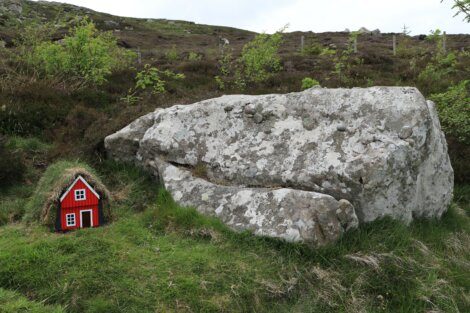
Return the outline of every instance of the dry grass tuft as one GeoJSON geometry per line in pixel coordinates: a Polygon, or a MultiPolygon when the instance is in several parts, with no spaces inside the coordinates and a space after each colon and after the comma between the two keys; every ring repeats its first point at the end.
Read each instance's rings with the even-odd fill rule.
{"type": "Polygon", "coordinates": [[[375,270],[379,270],[380,268],[379,260],[376,256],[370,255],[364,255],[357,253],[355,254],[351,254],[345,255],[345,258],[352,260],[359,264],[369,266],[373,268],[375,270]]]}

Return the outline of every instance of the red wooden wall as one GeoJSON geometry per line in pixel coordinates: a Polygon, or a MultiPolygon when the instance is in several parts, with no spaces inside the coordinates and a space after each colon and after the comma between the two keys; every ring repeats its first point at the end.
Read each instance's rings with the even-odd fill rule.
{"type": "Polygon", "coordinates": [[[80,180],[78,180],[62,201],[61,204],[61,222],[62,230],[71,230],[80,228],[81,222],[81,211],[91,210],[92,220],[92,227],[96,227],[99,226],[99,211],[98,207],[99,203],[99,198],[80,180]],[[86,200],[75,201],[75,189],[85,189],[86,200]],[[75,226],[67,226],[66,215],[71,213],[75,213],[75,226]]]}
{"type": "Polygon", "coordinates": [[[81,180],[78,180],[75,185],[72,189],[63,200],[61,203],[61,207],[63,208],[67,208],[79,206],[87,206],[98,205],[99,200],[88,188],[81,180]],[[86,200],[80,201],[75,201],[75,190],[77,190],[78,189],[85,189],[86,196],[86,200]]]}

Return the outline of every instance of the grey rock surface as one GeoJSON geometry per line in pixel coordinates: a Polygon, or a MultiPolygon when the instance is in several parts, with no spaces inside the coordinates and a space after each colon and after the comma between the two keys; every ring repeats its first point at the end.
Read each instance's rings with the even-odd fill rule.
{"type": "Polygon", "coordinates": [[[0,12],[7,12],[11,14],[19,15],[22,13],[23,9],[22,3],[21,0],[0,0],[0,12]]]}
{"type": "Polygon", "coordinates": [[[234,229],[250,229],[256,233],[298,241],[307,241],[320,244],[335,240],[344,230],[357,226],[357,221],[368,222],[386,216],[409,222],[415,217],[440,217],[451,201],[453,188],[453,173],[447,152],[447,147],[433,103],[427,102],[417,89],[402,87],[371,87],[373,88],[335,89],[314,88],[298,93],[256,96],[231,95],[187,105],[177,105],[167,109],[160,109],[137,120],[122,130],[106,138],[105,145],[110,156],[115,159],[134,162],[146,167],[159,177],[178,202],[195,207],[201,212],[217,216],[234,229]],[[329,229],[331,222],[336,234],[320,238],[311,228],[329,229]],[[205,166],[207,179],[195,178],[190,169],[201,165],[205,166]],[[352,204],[345,219],[337,206],[345,201],[352,204]],[[263,223],[252,223],[248,217],[253,211],[265,217],[263,223]],[[278,227],[286,220],[305,225],[294,229],[278,227]],[[245,204],[238,206],[235,195],[240,192],[248,194],[245,204]],[[287,193],[288,206],[274,196],[278,193],[287,193]],[[176,177],[166,173],[169,168],[180,173],[176,177]],[[328,218],[314,218],[324,211],[328,218]],[[203,194],[209,194],[207,200],[201,201],[203,194]]]}
{"type": "Polygon", "coordinates": [[[200,212],[204,214],[218,217],[221,221],[236,230],[249,230],[256,234],[284,239],[288,241],[305,241],[317,245],[323,245],[337,240],[344,231],[357,227],[358,221],[352,204],[346,200],[337,201],[332,197],[324,194],[287,188],[254,188],[218,185],[201,178],[194,177],[190,171],[180,168],[158,159],[147,163],[148,168],[158,172],[161,180],[166,189],[171,193],[175,201],[185,206],[195,207],[200,212]]]}

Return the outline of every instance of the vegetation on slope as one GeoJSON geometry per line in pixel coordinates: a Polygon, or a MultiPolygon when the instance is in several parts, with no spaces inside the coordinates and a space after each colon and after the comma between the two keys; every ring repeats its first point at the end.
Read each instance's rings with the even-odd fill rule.
{"type": "Polygon", "coordinates": [[[302,245],[288,244],[277,240],[255,237],[246,233],[238,234],[228,230],[216,220],[203,217],[193,210],[176,206],[166,192],[160,191],[156,205],[150,205],[144,213],[131,215],[105,227],[78,231],[63,235],[51,233],[41,227],[16,224],[0,228],[0,286],[22,292],[37,301],[61,305],[71,312],[142,312],[165,311],[192,312],[394,312],[418,312],[431,310],[449,312],[466,312],[469,308],[469,252],[467,248],[470,243],[468,213],[470,208],[455,204],[441,221],[417,221],[409,227],[388,219],[362,226],[359,230],[349,233],[336,245],[314,250],[302,245]]]}
{"type": "Polygon", "coordinates": [[[399,34],[397,56],[391,50],[392,34],[306,33],[279,33],[273,36],[224,27],[201,25],[183,21],[149,20],[116,17],[68,5],[22,1],[23,11],[20,24],[16,16],[5,15],[0,18],[0,39],[6,43],[7,49],[0,49],[0,177],[4,177],[0,191],[0,312],[30,311],[35,312],[152,312],[156,311],[207,312],[417,312],[429,311],[465,312],[470,310],[469,241],[470,188],[464,184],[457,186],[454,204],[441,220],[414,221],[409,227],[388,219],[374,222],[348,234],[334,246],[313,250],[307,246],[232,232],[216,220],[201,216],[194,210],[177,206],[150,176],[135,168],[105,160],[103,138],[146,112],[177,103],[190,103],[226,93],[258,93],[296,91],[319,84],[326,87],[343,87],[381,85],[413,85],[437,102],[443,128],[446,132],[457,182],[468,182],[468,98],[470,54],[462,49],[469,46],[470,36],[448,36],[445,51],[441,33],[436,31],[425,38],[399,34]],[[39,224],[21,222],[28,204],[34,202],[39,180],[48,164],[64,159],[90,163],[109,188],[115,201],[112,209],[117,221],[103,228],[82,230],[64,235],[52,233],[39,224]],[[136,55],[131,63],[110,64],[102,52],[96,60],[80,53],[72,58],[70,52],[97,45],[116,55],[136,55]],[[352,44],[357,37],[359,53],[355,53],[352,44]],[[304,36],[305,48],[300,50],[300,36],[304,36]],[[252,77],[261,68],[262,77],[252,77]]]}

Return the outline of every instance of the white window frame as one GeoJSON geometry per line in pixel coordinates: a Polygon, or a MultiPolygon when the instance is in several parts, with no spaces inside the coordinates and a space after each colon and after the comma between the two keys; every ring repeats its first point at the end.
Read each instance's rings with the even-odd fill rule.
{"type": "Polygon", "coordinates": [[[86,199],[86,189],[77,189],[74,191],[75,201],[85,201],[86,199]],[[77,197],[79,192],[83,192],[83,198],[81,198],[77,197]]]}
{"type": "Polygon", "coordinates": [[[80,213],[80,228],[83,228],[83,217],[82,219],[83,214],[81,213],[88,212],[90,213],[90,225],[91,223],[90,227],[94,227],[93,218],[93,210],[89,209],[90,210],[81,210],[80,213]]]}
{"type": "Polygon", "coordinates": [[[66,226],[69,227],[76,226],[76,214],[74,213],[68,213],[70,214],[66,214],[66,226]],[[71,223],[69,223],[69,217],[70,217],[72,221],[73,219],[73,224],[71,223]]]}

